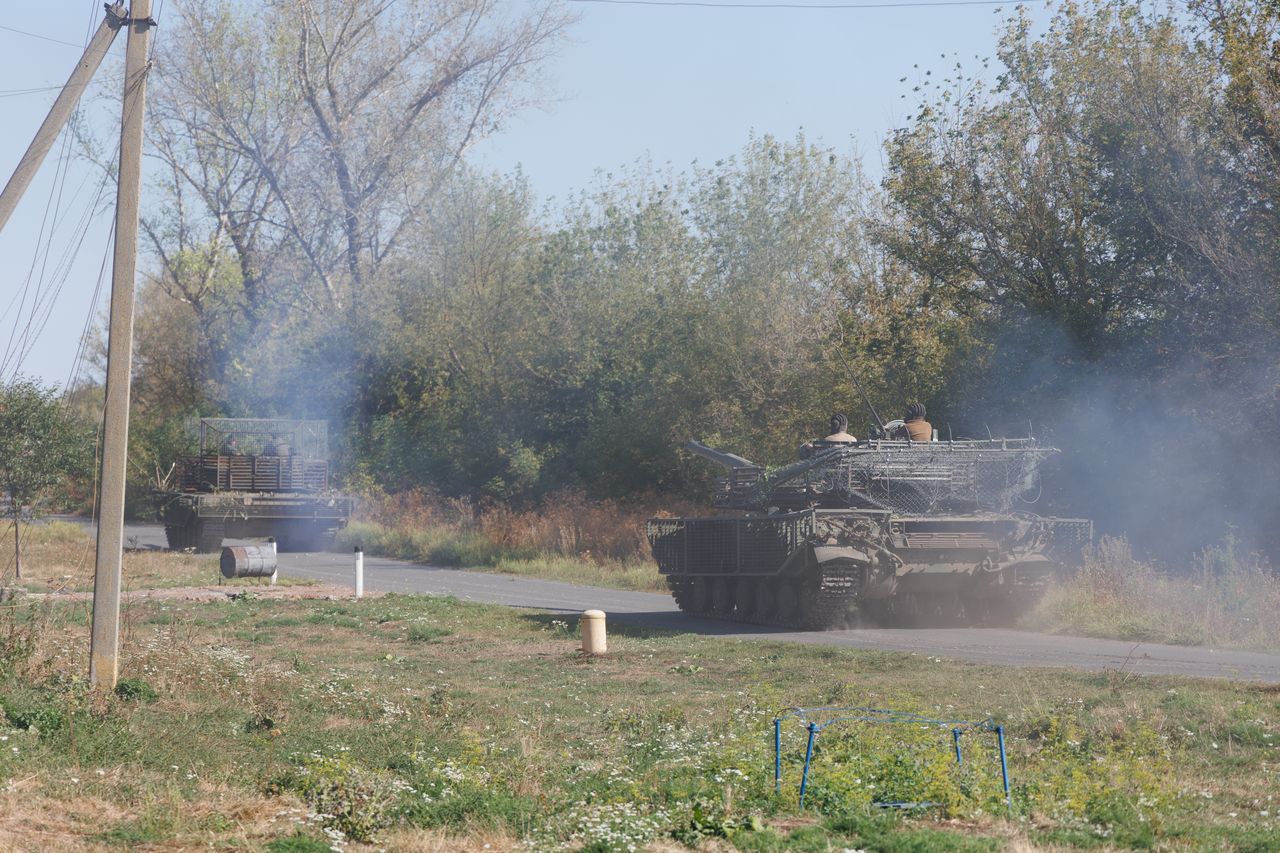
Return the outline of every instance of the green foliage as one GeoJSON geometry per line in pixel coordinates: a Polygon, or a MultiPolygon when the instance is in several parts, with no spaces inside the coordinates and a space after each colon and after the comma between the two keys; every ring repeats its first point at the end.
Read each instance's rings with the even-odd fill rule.
{"type": "Polygon", "coordinates": [[[433,641],[452,634],[453,632],[447,629],[425,624],[414,624],[409,627],[406,638],[410,643],[424,643],[433,641]]]}
{"type": "Polygon", "coordinates": [[[331,756],[314,753],[305,757],[297,767],[276,782],[274,787],[297,794],[321,817],[326,826],[334,828],[353,840],[367,841],[393,820],[404,785],[385,775],[365,769],[346,755],[331,756]]]}
{"type": "Polygon", "coordinates": [[[319,839],[299,831],[292,835],[272,840],[266,844],[265,849],[270,853],[329,853],[332,847],[331,842],[319,839]]]}
{"type": "Polygon", "coordinates": [[[58,701],[57,695],[49,691],[13,686],[0,693],[0,709],[11,726],[18,729],[31,731],[45,738],[56,736],[66,724],[67,718],[64,705],[58,701]]]}
{"type": "MultiPolygon", "coordinates": [[[[10,501],[7,511],[17,528],[24,513],[36,514],[51,500],[66,499],[69,494],[68,481],[87,475],[93,460],[94,436],[92,425],[75,415],[61,399],[54,388],[20,378],[0,387],[0,493],[10,501]]],[[[21,557],[15,528],[15,574],[21,577],[21,557]]]]}
{"type": "Polygon", "coordinates": [[[1275,459],[1254,457],[1257,445],[1278,441],[1275,341],[1280,325],[1277,254],[1271,249],[1280,231],[1275,152],[1280,126],[1269,114],[1277,90],[1270,48],[1278,22],[1274,7],[1253,3],[1192,4],[1205,21],[1188,25],[1184,12],[1122,0],[1096,0],[1059,6],[1042,35],[1024,10],[1008,20],[998,51],[999,75],[989,88],[978,71],[957,61],[937,86],[927,84],[910,122],[890,138],[885,182],[890,214],[879,234],[891,253],[974,322],[973,331],[988,345],[950,378],[972,414],[956,416],[966,428],[1023,429],[1029,419],[1046,425],[1073,458],[1046,473],[1048,508],[1089,515],[1169,560],[1205,545],[1232,523],[1247,531],[1248,545],[1280,553],[1280,541],[1267,521],[1277,510],[1275,459]],[[1226,470],[1250,472],[1228,484],[1213,473],[1226,470]]]}
{"type": "Polygon", "coordinates": [[[124,700],[150,704],[158,700],[158,694],[153,686],[145,680],[140,678],[125,678],[119,680],[115,688],[115,694],[124,700]]]}

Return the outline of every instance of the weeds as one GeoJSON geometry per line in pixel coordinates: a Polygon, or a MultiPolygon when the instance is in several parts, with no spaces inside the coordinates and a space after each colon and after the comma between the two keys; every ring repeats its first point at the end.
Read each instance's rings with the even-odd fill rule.
{"type": "Polygon", "coordinates": [[[370,553],[423,562],[643,590],[665,591],[666,585],[653,564],[644,531],[644,521],[656,512],[642,502],[628,507],[612,501],[591,501],[580,493],[569,491],[548,496],[537,507],[522,511],[503,504],[476,505],[461,499],[448,499],[422,489],[393,495],[375,494],[362,501],[361,516],[339,535],[338,548],[359,544],[370,553]]]}
{"type": "Polygon", "coordinates": [[[1240,554],[1231,539],[1200,554],[1190,572],[1176,576],[1134,557],[1125,539],[1105,538],[1085,555],[1084,567],[1071,580],[1050,591],[1038,609],[1024,620],[1025,625],[1055,632],[1153,642],[1257,648],[1280,648],[1280,577],[1260,556],[1240,554]]]}

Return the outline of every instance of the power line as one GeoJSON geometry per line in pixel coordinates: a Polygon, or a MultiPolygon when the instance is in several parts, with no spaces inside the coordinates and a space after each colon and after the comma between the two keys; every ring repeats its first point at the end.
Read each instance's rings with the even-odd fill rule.
{"type": "Polygon", "coordinates": [[[962,6],[996,6],[1021,5],[1009,0],[910,0],[898,3],[885,2],[841,4],[780,3],[774,2],[762,3],[711,2],[704,0],[569,0],[569,2],[614,5],[743,9],[788,9],[821,10],[881,9],[962,6]]]}
{"type": "Polygon", "coordinates": [[[63,40],[7,26],[0,25],[0,30],[6,31],[50,42],[77,48],[83,51],[84,45],[63,40]]]}
{"type": "Polygon", "coordinates": [[[54,86],[38,87],[22,89],[0,90],[0,97],[9,97],[60,90],[65,87],[61,85],[54,86]]]}

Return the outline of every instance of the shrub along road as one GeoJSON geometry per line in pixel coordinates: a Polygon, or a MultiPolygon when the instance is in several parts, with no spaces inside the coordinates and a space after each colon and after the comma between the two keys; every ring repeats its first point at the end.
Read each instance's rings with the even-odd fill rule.
{"type": "MultiPolygon", "coordinates": [[[[611,619],[667,631],[746,639],[766,639],[910,653],[998,665],[1066,667],[1097,671],[1110,670],[1133,674],[1221,678],[1280,683],[1280,654],[1142,643],[995,629],[892,629],[866,628],[820,632],[799,632],[688,617],[680,613],[669,596],[409,563],[365,555],[365,590],[454,596],[462,600],[574,614],[592,608],[604,610],[611,619]]],[[[285,575],[340,585],[352,583],[353,561],[349,553],[280,554],[280,571],[285,575]]],[[[128,525],[125,540],[131,547],[164,548],[164,535],[160,525],[128,525]]]]}

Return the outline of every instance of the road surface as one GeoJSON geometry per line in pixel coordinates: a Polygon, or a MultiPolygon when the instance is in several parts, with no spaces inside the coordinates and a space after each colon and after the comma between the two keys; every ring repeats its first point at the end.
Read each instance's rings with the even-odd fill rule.
{"type": "MultiPolygon", "coordinates": [[[[1280,683],[1280,654],[1214,649],[1051,635],[1000,629],[891,629],[867,628],[818,632],[795,631],[688,617],[679,612],[670,596],[423,565],[384,558],[365,556],[365,590],[454,596],[463,600],[573,614],[592,608],[604,610],[612,620],[664,630],[741,639],[762,639],[930,655],[995,665],[1065,667],[1094,671],[1119,670],[1141,674],[1221,678],[1280,683]]],[[[340,584],[352,583],[353,561],[351,554],[319,553],[301,554],[280,554],[280,570],[283,575],[340,584]]],[[[164,535],[160,525],[128,525],[125,540],[129,547],[164,548],[164,535]]]]}

